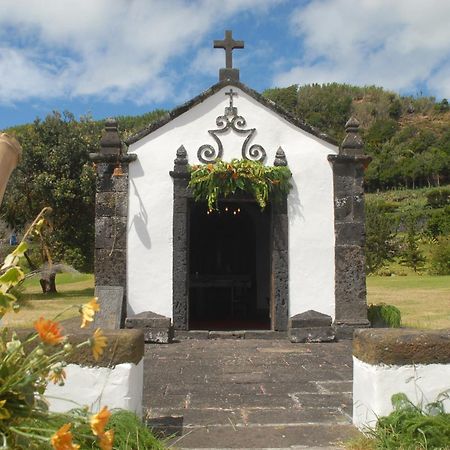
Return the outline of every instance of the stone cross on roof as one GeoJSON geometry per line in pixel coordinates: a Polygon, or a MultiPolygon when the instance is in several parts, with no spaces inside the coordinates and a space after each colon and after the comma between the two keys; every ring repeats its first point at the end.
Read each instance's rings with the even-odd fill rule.
{"type": "Polygon", "coordinates": [[[225,40],[214,40],[214,48],[221,48],[225,49],[226,55],[226,68],[220,69],[219,76],[219,80],[222,81],[227,79],[239,81],[239,70],[232,67],[232,53],[233,49],[244,48],[244,41],[240,40],[237,41],[233,39],[231,30],[225,30],[225,40]]]}

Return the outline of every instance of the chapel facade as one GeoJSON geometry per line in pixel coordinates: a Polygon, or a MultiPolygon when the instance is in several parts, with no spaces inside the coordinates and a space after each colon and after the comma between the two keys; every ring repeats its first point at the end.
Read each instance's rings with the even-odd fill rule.
{"type": "MultiPolygon", "coordinates": [[[[346,137],[340,146],[327,136],[291,115],[239,81],[239,71],[232,67],[231,50],[244,47],[242,41],[234,41],[230,32],[226,32],[225,41],[215,41],[215,47],[226,48],[226,68],[220,70],[219,82],[122,143],[114,120],[107,120],[99,154],[91,155],[97,166],[95,275],[97,286],[123,286],[125,306],[123,319],[148,315],[166,318],[178,333],[193,331],[247,330],[285,333],[289,331],[294,342],[297,328],[328,328],[317,333],[321,337],[349,336],[355,328],[368,326],[366,300],[364,245],[364,204],[363,175],[370,158],[364,155],[357,120],[353,118],[346,123],[346,137]],[[190,166],[228,161],[246,159],[266,165],[290,167],[292,189],[281,201],[269,203],[263,210],[244,192],[219,200],[217,209],[211,212],[205,202],[196,202],[189,187],[190,166]]],[[[312,335],[310,331],[296,335],[299,340],[312,335]]]]}

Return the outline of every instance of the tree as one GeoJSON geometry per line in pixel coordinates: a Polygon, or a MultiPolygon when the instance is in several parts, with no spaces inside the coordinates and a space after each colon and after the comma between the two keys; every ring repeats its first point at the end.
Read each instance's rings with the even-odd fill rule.
{"type": "Polygon", "coordinates": [[[89,153],[97,150],[100,134],[100,124],[84,118],[79,122],[75,120],[73,115],[67,112],[63,114],[55,112],[42,121],[37,120],[31,125],[21,129],[17,134],[23,148],[23,157],[8,186],[6,194],[2,217],[10,226],[17,229],[23,227],[45,206],[50,206],[53,210],[53,232],[48,237],[48,243],[55,259],[72,265],[77,269],[87,271],[93,268],[94,216],[95,174],[88,157],[89,153]]]}
{"type": "Polygon", "coordinates": [[[403,245],[400,262],[404,265],[412,268],[416,272],[421,269],[424,265],[426,260],[422,251],[419,246],[420,237],[417,228],[417,218],[411,214],[406,221],[406,236],[404,240],[403,245]]]}
{"type": "Polygon", "coordinates": [[[382,267],[385,263],[393,258],[395,251],[395,231],[392,220],[389,216],[383,203],[379,202],[367,202],[365,207],[366,221],[366,242],[365,246],[366,258],[366,265],[367,273],[373,273],[382,267]]]}
{"type": "Polygon", "coordinates": [[[267,98],[271,100],[281,106],[285,109],[292,114],[296,114],[296,110],[298,101],[298,85],[292,85],[285,88],[274,88],[265,90],[262,95],[267,98]]]}

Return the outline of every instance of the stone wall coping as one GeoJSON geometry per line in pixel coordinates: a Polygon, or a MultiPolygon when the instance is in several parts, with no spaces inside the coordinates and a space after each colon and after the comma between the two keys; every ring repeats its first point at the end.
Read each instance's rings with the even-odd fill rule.
{"type": "MultiPolygon", "coordinates": [[[[136,365],[141,361],[144,355],[144,335],[142,330],[134,329],[102,330],[102,334],[107,338],[107,345],[104,350],[103,355],[96,361],[93,356],[91,348],[87,346],[75,350],[67,357],[66,362],[69,364],[76,364],[81,366],[100,367],[113,367],[119,364],[132,363],[136,365]]],[[[94,329],[83,330],[66,332],[67,341],[74,346],[89,339],[94,333],[94,329]]],[[[34,330],[28,329],[21,329],[15,330],[22,342],[34,330]]],[[[30,345],[34,346],[41,341],[37,339],[30,345]]]]}
{"type": "Polygon", "coordinates": [[[415,329],[401,328],[399,329],[359,329],[354,331],[353,348],[353,355],[361,361],[371,364],[386,364],[399,365],[422,364],[450,364],[450,329],[436,330],[423,330],[415,329]]]}

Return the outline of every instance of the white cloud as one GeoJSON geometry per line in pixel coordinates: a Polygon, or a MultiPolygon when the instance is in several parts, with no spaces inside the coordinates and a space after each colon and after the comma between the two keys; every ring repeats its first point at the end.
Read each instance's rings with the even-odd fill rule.
{"type": "Polygon", "coordinates": [[[442,66],[450,55],[450,2],[439,0],[362,0],[358,2],[351,0],[318,0],[310,2],[307,6],[295,9],[291,17],[291,32],[303,41],[303,49],[299,50],[301,62],[285,71],[277,74],[274,79],[274,85],[282,85],[337,81],[359,84],[374,84],[398,91],[412,90],[419,84],[427,84],[438,94],[450,96],[449,67],[442,66]]]}
{"type": "MultiPolygon", "coordinates": [[[[178,56],[197,49],[207,32],[214,28],[219,29],[228,19],[241,12],[262,13],[281,0],[229,0],[225,2],[212,0],[3,0],[0,12],[0,38],[3,46],[0,50],[0,103],[8,103],[29,98],[48,98],[62,96],[99,96],[108,100],[160,101],[175,95],[169,67],[170,62],[178,56]]],[[[199,61],[204,60],[209,54],[200,52],[197,57],[199,61]]]]}

